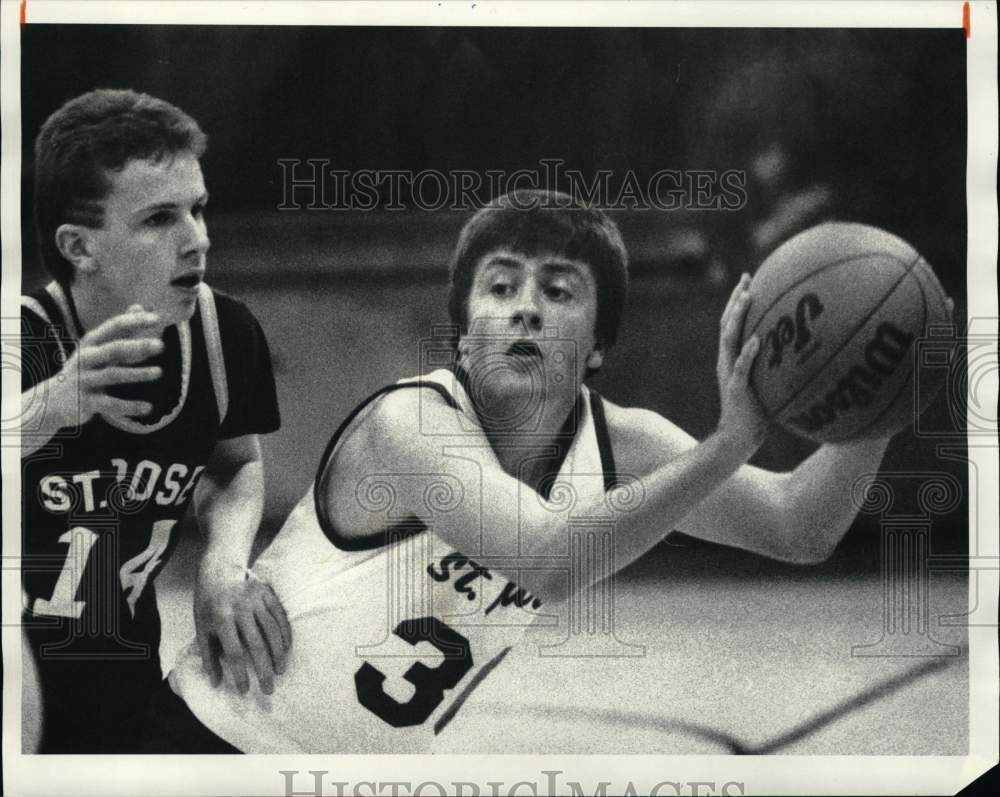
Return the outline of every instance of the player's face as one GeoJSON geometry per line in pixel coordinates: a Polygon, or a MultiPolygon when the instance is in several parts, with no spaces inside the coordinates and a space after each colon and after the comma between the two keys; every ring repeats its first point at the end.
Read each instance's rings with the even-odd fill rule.
{"type": "Polygon", "coordinates": [[[204,215],[207,193],[199,163],[194,153],[182,152],[156,162],[148,160],[130,160],[121,171],[109,173],[111,189],[104,202],[104,224],[91,233],[94,278],[107,312],[116,315],[135,303],[159,315],[166,326],[189,319],[193,315],[199,285],[204,276],[209,242],[204,215]]]}
{"type": "Polygon", "coordinates": [[[522,391],[529,387],[543,385],[549,395],[554,391],[574,396],[588,368],[598,368],[603,358],[595,339],[597,312],[597,285],[591,270],[585,262],[551,254],[528,255],[508,250],[495,250],[479,260],[468,300],[468,330],[459,343],[462,365],[469,374],[488,381],[490,391],[522,391]]]}

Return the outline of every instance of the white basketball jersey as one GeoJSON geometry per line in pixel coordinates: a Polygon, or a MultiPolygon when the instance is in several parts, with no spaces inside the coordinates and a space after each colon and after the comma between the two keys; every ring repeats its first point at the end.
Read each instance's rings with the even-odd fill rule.
{"type": "MultiPolygon", "coordinates": [[[[254,681],[249,695],[240,695],[230,682],[214,689],[202,667],[196,643],[189,644],[170,675],[171,686],[206,727],[245,753],[417,753],[426,751],[478,684],[500,662],[529,625],[545,611],[539,600],[501,575],[451,547],[429,529],[396,527],[377,547],[346,551],[329,542],[319,525],[312,490],[298,504],[275,539],[255,564],[253,573],[271,585],[282,602],[292,627],[292,643],[285,673],[276,677],[273,695],[262,694],[254,681]]],[[[588,391],[584,386],[575,436],[556,481],[571,481],[578,499],[598,501],[605,491],[602,460],[588,391]]],[[[437,383],[452,397],[465,422],[476,423],[469,399],[451,372],[442,370],[398,384],[437,383]]],[[[446,482],[435,500],[448,501],[446,482]]],[[[370,495],[379,501],[377,484],[370,495]]]]}

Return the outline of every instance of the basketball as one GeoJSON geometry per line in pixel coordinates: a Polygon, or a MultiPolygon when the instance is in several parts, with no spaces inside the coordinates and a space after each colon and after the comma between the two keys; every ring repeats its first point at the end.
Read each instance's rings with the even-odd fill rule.
{"type": "Polygon", "coordinates": [[[947,298],[930,266],[909,243],[881,229],[857,223],[824,223],[792,237],[767,257],[755,274],[750,291],[751,303],[744,325],[743,341],[756,332],[762,344],[751,371],[750,384],[770,419],[795,432],[820,443],[886,436],[904,428],[914,421],[916,407],[925,407],[936,391],[936,385],[920,379],[921,401],[914,400],[913,353],[931,325],[951,322],[947,298]]]}

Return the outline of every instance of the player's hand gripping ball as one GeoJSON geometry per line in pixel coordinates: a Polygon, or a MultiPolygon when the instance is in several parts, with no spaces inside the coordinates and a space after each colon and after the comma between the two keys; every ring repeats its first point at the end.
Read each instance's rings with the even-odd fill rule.
{"type": "Polygon", "coordinates": [[[921,400],[915,401],[913,371],[916,345],[931,325],[951,322],[950,303],[928,263],[906,241],[875,227],[853,223],[825,223],[801,233],[784,243],[765,260],[752,280],[750,308],[743,327],[743,341],[756,332],[762,343],[749,380],[768,417],[793,431],[816,441],[832,442],[889,436],[914,422],[916,406],[925,408],[941,383],[920,378],[921,400]]]}

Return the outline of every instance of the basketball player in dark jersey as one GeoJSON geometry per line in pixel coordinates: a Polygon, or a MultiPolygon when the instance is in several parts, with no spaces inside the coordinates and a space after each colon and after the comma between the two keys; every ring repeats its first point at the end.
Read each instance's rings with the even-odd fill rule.
{"type": "Polygon", "coordinates": [[[22,549],[26,633],[37,662],[43,709],[40,753],[133,752],[140,736],[138,724],[152,689],[162,679],[158,650],[161,632],[153,583],[176,544],[175,526],[191,505],[208,540],[195,595],[196,624],[213,680],[220,680],[223,663],[239,684],[248,682],[248,664],[266,686],[281,667],[290,638],[283,610],[269,587],[246,577],[247,558],[262,514],[263,475],[258,435],[276,430],[280,422],[267,343],[258,323],[242,303],[210,289],[204,281],[209,244],[204,213],[207,195],[199,163],[207,139],[192,118],[162,100],[125,90],[97,90],[69,101],[46,121],[36,141],[36,224],[44,262],[54,281],[22,299],[22,549]]]}
{"type": "MultiPolygon", "coordinates": [[[[287,608],[296,642],[272,694],[212,688],[200,667],[195,645],[182,654],[168,681],[190,710],[164,723],[163,736],[175,745],[194,739],[216,751],[364,753],[450,751],[449,730],[490,672],[504,670],[503,660],[527,625],[547,618],[577,589],[630,563],[674,529],[794,562],[814,562],[827,557],[855,516],[850,490],[858,475],[876,471],[887,440],[824,446],[791,473],[770,473],[745,464],[763,440],[767,423],[746,382],[759,342],[739,346],[740,330],[749,302],[749,276],[738,283],[722,316],[717,369],[722,408],[716,431],[698,443],[658,413],[608,402],[583,384],[615,342],[627,289],[626,252],[617,227],[606,215],[559,194],[519,191],[476,213],[462,231],[452,263],[450,312],[458,332],[457,352],[440,346],[427,357],[428,372],[402,380],[364,401],[332,437],[315,482],[253,570],[272,585],[287,608]],[[604,568],[573,571],[571,526],[580,522],[614,526],[613,546],[591,554],[608,561],[604,568]],[[615,493],[629,477],[639,501],[622,503],[615,493]]],[[[502,752],[504,742],[485,730],[479,736],[502,752]]]]}

